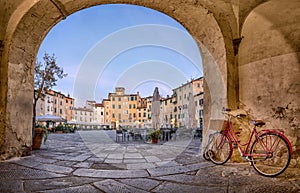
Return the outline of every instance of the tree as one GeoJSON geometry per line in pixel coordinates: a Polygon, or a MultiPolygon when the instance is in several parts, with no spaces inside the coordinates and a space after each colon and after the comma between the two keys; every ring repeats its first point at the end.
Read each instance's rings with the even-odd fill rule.
{"type": "Polygon", "coordinates": [[[67,76],[67,74],[64,74],[63,68],[59,67],[56,63],[56,58],[54,54],[51,57],[49,54],[45,53],[43,57],[43,62],[37,61],[35,65],[34,72],[34,90],[33,111],[33,133],[34,135],[34,131],[36,116],[36,106],[39,99],[44,99],[46,93],[54,86],[56,86],[57,79],[61,79],[67,76]]]}

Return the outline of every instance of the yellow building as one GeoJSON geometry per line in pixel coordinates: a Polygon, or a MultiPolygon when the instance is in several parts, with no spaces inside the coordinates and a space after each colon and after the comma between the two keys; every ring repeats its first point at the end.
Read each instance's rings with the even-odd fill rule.
{"type": "Polygon", "coordinates": [[[105,113],[104,120],[105,118],[105,124],[109,124],[111,128],[116,128],[120,126],[121,126],[125,128],[131,127],[130,128],[138,126],[137,111],[138,104],[141,102],[141,97],[140,99],[139,93],[135,94],[125,94],[125,88],[121,87],[117,87],[115,90],[115,93],[109,93],[108,95],[108,99],[103,100],[103,104],[105,113]]]}
{"type": "MultiPolygon", "coordinates": [[[[138,91],[137,94],[125,94],[125,88],[121,87],[116,87],[114,93],[108,93],[108,99],[104,99],[102,103],[104,110],[104,124],[110,126],[110,128],[118,128],[120,125],[124,128],[145,128],[143,127],[152,128],[151,112],[152,100],[152,96],[141,98],[138,91]]],[[[188,115],[189,93],[193,93],[196,109],[196,122],[199,123],[199,117],[203,115],[203,77],[196,79],[194,79],[174,89],[172,96],[168,96],[165,98],[161,98],[160,113],[160,127],[174,127],[187,126],[188,119],[188,115]]]]}

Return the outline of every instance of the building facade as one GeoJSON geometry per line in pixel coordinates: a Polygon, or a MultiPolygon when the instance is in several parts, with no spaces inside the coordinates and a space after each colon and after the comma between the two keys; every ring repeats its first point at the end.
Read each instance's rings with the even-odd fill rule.
{"type": "MultiPolygon", "coordinates": [[[[188,126],[189,118],[188,114],[189,98],[189,94],[192,93],[194,97],[198,94],[202,92],[203,94],[203,77],[199,77],[201,78],[191,80],[191,81],[184,84],[174,89],[173,90],[172,105],[173,103],[174,120],[175,126],[180,127],[184,126],[188,126]]],[[[196,120],[197,122],[200,120],[196,120]]]]}
{"type": "Polygon", "coordinates": [[[104,111],[104,119],[105,124],[110,125],[111,128],[116,128],[120,126],[125,127],[138,127],[138,122],[137,111],[138,107],[141,102],[141,99],[139,93],[135,94],[125,94],[125,88],[121,87],[116,87],[115,89],[115,93],[109,93],[108,95],[108,99],[104,99],[102,103],[103,103],[104,111]]]}
{"type": "Polygon", "coordinates": [[[48,114],[51,115],[59,116],[63,118],[67,121],[70,121],[74,119],[74,105],[75,99],[70,97],[70,95],[65,95],[59,92],[52,90],[51,90],[46,93],[44,98],[39,100],[37,103],[36,110],[36,114],[37,116],[44,115],[48,114]]]}
{"type": "MultiPolygon", "coordinates": [[[[144,98],[140,97],[139,93],[135,94],[125,94],[125,88],[121,87],[116,87],[114,93],[109,93],[108,98],[102,101],[104,125],[110,125],[110,128],[117,128],[121,126],[125,128],[151,128],[152,126],[151,114],[152,100],[152,96],[146,97],[144,98]]],[[[195,114],[194,121],[196,122],[195,127],[200,127],[200,119],[203,125],[203,78],[194,79],[174,89],[172,95],[165,98],[161,98],[160,105],[160,123],[161,127],[187,127],[189,120],[188,108],[190,103],[189,98],[190,93],[194,96],[195,114]]]]}

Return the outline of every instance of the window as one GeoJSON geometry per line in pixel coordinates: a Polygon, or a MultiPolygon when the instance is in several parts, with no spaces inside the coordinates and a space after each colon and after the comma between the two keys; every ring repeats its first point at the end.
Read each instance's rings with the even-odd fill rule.
{"type": "Polygon", "coordinates": [[[121,97],[118,97],[118,101],[121,101],[121,97]]]}
{"type": "Polygon", "coordinates": [[[132,107],[131,103],[130,105],[129,103],[129,109],[133,108],[132,107]]]}
{"type": "Polygon", "coordinates": [[[199,101],[199,105],[202,106],[203,106],[204,102],[203,99],[200,99],[199,101]]]}
{"type": "Polygon", "coordinates": [[[112,108],[115,109],[115,105],[113,103],[112,108]]]}
{"type": "Polygon", "coordinates": [[[136,107],[135,103],[134,105],[133,103],[133,109],[137,108],[136,107]]]}
{"type": "Polygon", "coordinates": [[[62,114],[62,109],[60,109],[60,114],[62,114]]]}
{"type": "Polygon", "coordinates": [[[66,99],[66,103],[68,103],[68,99],[66,99]]]}
{"type": "Polygon", "coordinates": [[[121,109],[121,105],[118,105],[118,109],[121,109]]]}
{"type": "Polygon", "coordinates": [[[141,117],[141,113],[138,113],[138,116],[141,117]]]}
{"type": "Polygon", "coordinates": [[[143,117],[146,117],[147,116],[145,111],[143,114],[143,117]]]}

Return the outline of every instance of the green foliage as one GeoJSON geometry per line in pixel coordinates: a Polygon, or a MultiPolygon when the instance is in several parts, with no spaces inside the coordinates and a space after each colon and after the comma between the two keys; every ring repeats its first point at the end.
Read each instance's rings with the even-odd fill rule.
{"type": "Polygon", "coordinates": [[[43,98],[44,94],[50,89],[54,86],[56,86],[57,79],[61,79],[67,76],[67,74],[64,74],[63,68],[59,67],[56,62],[56,58],[54,54],[51,57],[49,54],[45,53],[43,58],[44,62],[41,62],[37,61],[35,65],[34,72],[34,87],[35,91],[36,91],[34,96],[35,102],[40,98],[43,98]]]}
{"type": "Polygon", "coordinates": [[[55,127],[55,131],[63,131],[64,130],[64,126],[62,125],[58,125],[55,127]]]}
{"type": "Polygon", "coordinates": [[[158,139],[160,136],[160,130],[155,130],[153,131],[149,134],[149,138],[152,139],[158,139]]]}
{"type": "Polygon", "coordinates": [[[43,99],[44,98],[46,93],[54,86],[56,86],[57,79],[61,79],[67,76],[67,74],[64,74],[63,68],[59,67],[56,62],[56,58],[53,53],[52,57],[49,54],[45,53],[43,58],[44,62],[41,62],[37,61],[35,65],[34,72],[34,89],[33,110],[33,123],[35,123],[36,109],[36,105],[39,99],[43,99]]]}

